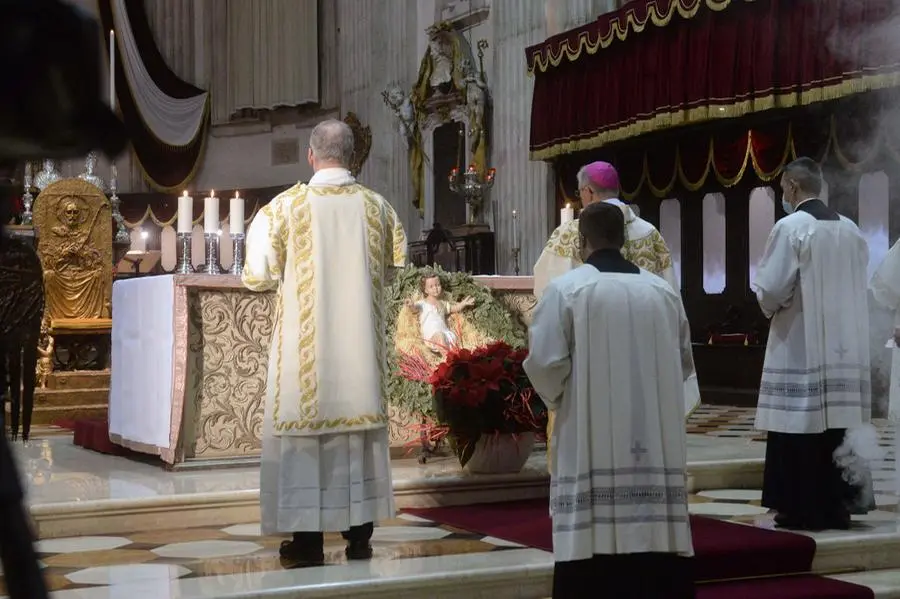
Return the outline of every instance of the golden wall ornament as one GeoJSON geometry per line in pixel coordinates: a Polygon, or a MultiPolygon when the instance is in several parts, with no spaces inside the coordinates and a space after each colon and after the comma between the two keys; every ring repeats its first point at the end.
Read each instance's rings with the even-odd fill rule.
{"type": "Polygon", "coordinates": [[[48,334],[41,340],[46,352],[53,346],[52,334],[62,331],[91,334],[108,333],[111,325],[111,301],[113,274],[112,251],[112,220],[110,203],[102,191],[92,183],[78,179],[63,179],[44,188],[35,201],[34,224],[39,233],[37,250],[43,269],[45,301],[44,320],[48,334]]]}
{"type": "Polygon", "coordinates": [[[352,130],[354,138],[354,147],[353,156],[349,169],[354,177],[358,176],[369,155],[371,149],[372,141],[371,127],[367,126],[363,126],[357,115],[353,112],[348,112],[343,120],[352,130]]]}

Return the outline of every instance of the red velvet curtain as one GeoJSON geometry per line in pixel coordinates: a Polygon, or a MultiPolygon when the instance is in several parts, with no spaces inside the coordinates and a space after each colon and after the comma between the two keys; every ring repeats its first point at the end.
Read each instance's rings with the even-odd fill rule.
{"type": "Polygon", "coordinates": [[[883,91],[864,94],[828,104],[828,110],[799,109],[781,114],[777,119],[752,123],[740,118],[727,127],[693,126],[682,131],[651,135],[626,145],[618,144],[591,152],[566,155],[555,160],[559,207],[577,200],[575,176],[581,166],[594,160],[605,160],[614,164],[619,172],[623,199],[632,200],[641,197],[667,198],[684,190],[696,191],[706,187],[733,187],[746,178],[770,183],[779,176],[787,163],[799,156],[809,156],[833,169],[861,173],[870,170],[900,166],[900,118],[892,107],[900,105],[900,93],[883,91]]]}
{"type": "Polygon", "coordinates": [[[535,78],[531,124],[531,158],[547,159],[573,152],[589,150],[620,140],[676,126],[738,116],[775,108],[790,108],[900,84],[900,44],[890,41],[891,32],[883,24],[891,18],[892,0],[635,0],[616,12],[526,50],[528,65],[535,78]]]}

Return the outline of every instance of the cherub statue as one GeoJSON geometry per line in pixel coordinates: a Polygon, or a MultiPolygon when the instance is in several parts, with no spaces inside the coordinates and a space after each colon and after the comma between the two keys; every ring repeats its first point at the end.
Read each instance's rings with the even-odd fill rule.
{"type": "Polygon", "coordinates": [[[38,388],[43,389],[47,388],[47,380],[53,369],[53,358],[55,341],[49,334],[46,324],[42,323],[41,327],[40,340],[37,350],[39,356],[36,365],[35,374],[36,378],[35,380],[38,388]],[[42,348],[41,342],[46,342],[42,348]]]}
{"type": "Polygon", "coordinates": [[[441,353],[447,349],[459,346],[460,340],[457,334],[448,327],[448,315],[459,313],[475,305],[475,300],[471,297],[467,297],[456,303],[447,302],[446,295],[443,291],[440,279],[436,274],[429,273],[422,276],[419,287],[423,298],[415,302],[411,297],[406,300],[406,307],[414,314],[418,316],[421,336],[435,353],[441,353]]]}
{"type": "Polygon", "coordinates": [[[399,122],[399,133],[404,140],[408,147],[414,142],[416,119],[415,110],[410,97],[401,89],[399,85],[393,84],[386,90],[382,92],[382,96],[386,104],[399,122]]]}

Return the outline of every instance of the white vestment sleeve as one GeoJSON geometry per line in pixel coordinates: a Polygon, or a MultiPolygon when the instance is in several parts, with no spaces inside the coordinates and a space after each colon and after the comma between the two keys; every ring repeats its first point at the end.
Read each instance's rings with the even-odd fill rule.
{"type": "Polygon", "coordinates": [[[762,311],[767,318],[771,318],[777,311],[790,305],[799,276],[799,263],[797,254],[792,241],[789,229],[783,225],[783,220],[775,224],[768,239],[763,257],[760,261],[754,286],[759,304],[762,311]]]}
{"type": "Polygon", "coordinates": [[[900,242],[896,242],[892,247],[873,275],[870,285],[875,300],[884,307],[895,312],[900,310],[900,242]]]}
{"type": "Polygon", "coordinates": [[[683,305],[679,298],[677,303],[679,318],[679,335],[683,375],[685,381],[690,377],[695,374],[695,366],[693,361],[692,342],[690,327],[683,305]]]}
{"type": "Polygon", "coordinates": [[[536,299],[540,300],[548,284],[555,278],[572,270],[581,264],[572,258],[561,256],[545,248],[541,254],[533,269],[534,274],[533,279],[534,294],[536,299]]]}
{"type": "Polygon", "coordinates": [[[523,367],[532,384],[550,411],[557,409],[571,371],[571,353],[572,317],[560,291],[551,284],[546,289],[534,312],[532,323],[529,330],[529,355],[523,363],[523,367]]]}
{"type": "Polygon", "coordinates": [[[680,293],[680,285],[677,279],[676,274],[674,267],[670,266],[662,271],[659,276],[665,280],[672,288],[676,293],[680,293]]]}
{"type": "Polygon", "coordinates": [[[284,241],[285,235],[283,218],[280,218],[280,204],[276,205],[277,199],[264,207],[256,214],[247,232],[245,244],[245,261],[242,277],[243,284],[252,291],[265,291],[277,288],[281,280],[286,257],[284,241]]]}

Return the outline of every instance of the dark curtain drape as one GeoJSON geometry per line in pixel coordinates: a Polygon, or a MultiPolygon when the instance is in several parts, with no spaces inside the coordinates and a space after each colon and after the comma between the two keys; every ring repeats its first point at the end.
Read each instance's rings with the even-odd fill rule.
{"type": "Polygon", "coordinates": [[[576,173],[581,166],[595,160],[605,160],[614,164],[619,172],[623,199],[653,198],[662,199],[713,187],[730,188],[747,181],[768,183],[780,176],[784,166],[799,156],[809,156],[821,163],[827,172],[845,172],[856,174],[887,168],[894,170],[900,166],[900,114],[893,108],[900,104],[900,92],[891,90],[863,94],[821,105],[815,110],[801,108],[774,114],[772,119],[738,119],[715,127],[700,125],[666,133],[651,134],[627,143],[623,142],[593,151],[562,156],[553,161],[557,178],[557,201],[560,207],[570,202],[577,202],[576,173]]]}
{"type": "MultiPolygon", "coordinates": [[[[194,139],[187,146],[175,147],[164,143],[157,138],[144,122],[138,109],[124,71],[122,54],[116,47],[116,78],[115,83],[118,107],[129,136],[136,157],[147,181],[155,188],[161,191],[169,191],[182,188],[192,179],[199,167],[202,158],[209,125],[209,113],[194,139]]],[[[190,98],[204,93],[204,91],[180,79],[168,68],[154,40],[147,17],[144,0],[128,0],[125,4],[133,35],[142,60],[151,78],[162,92],[173,98],[190,98]]],[[[98,0],[99,12],[104,31],[113,30],[112,0],[98,0]]]]}
{"type": "Polygon", "coordinates": [[[892,0],[636,0],[621,9],[582,27],[562,33],[526,50],[527,64],[535,79],[531,121],[530,146],[532,159],[546,160],[568,153],[590,150],[617,141],[672,127],[783,108],[803,106],[900,84],[900,44],[892,39],[893,32],[886,26],[892,15],[892,0]]]}

